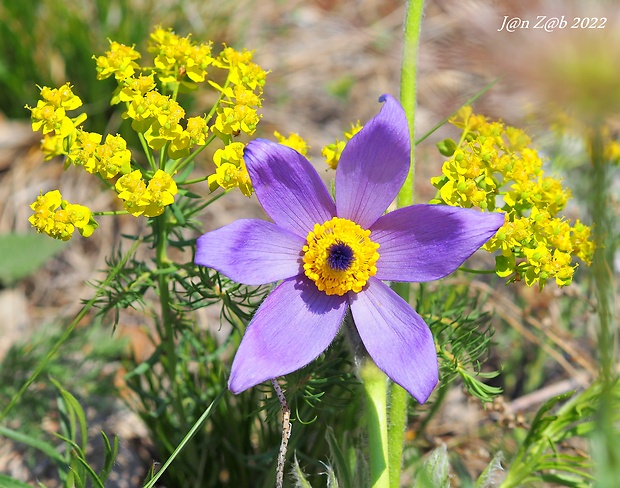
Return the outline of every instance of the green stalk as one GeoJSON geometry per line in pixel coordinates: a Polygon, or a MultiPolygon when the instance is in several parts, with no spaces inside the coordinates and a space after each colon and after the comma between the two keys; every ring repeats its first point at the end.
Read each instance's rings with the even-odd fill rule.
{"type": "Polygon", "coordinates": [[[370,480],[372,488],[391,488],[388,463],[388,432],[387,409],[387,377],[375,364],[371,359],[367,357],[360,369],[359,374],[363,384],[366,404],[366,416],[368,424],[368,439],[370,466],[370,480]]]}
{"type": "Polygon", "coordinates": [[[414,127],[417,83],[416,85],[418,50],[423,6],[423,0],[409,0],[406,11],[400,84],[400,100],[409,122],[409,131],[411,143],[410,166],[407,178],[397,198],[398,208],[413,204],[415,162],[414,157],[415,144],[414,127]]]}
{"type": "MultiPolygon", "coordinates": [[[[423,0],[409,0],[406,13],[401,72],[400,100],[408,120],[411,145],[410,154],[410,166],[406,180],[397,197],[397,206],[402,207],[412,205],[414,200],[415,143],[414,128],[416,101],[416,84],[418,51],[423,7],[423,0]]],[[[408,396],[405,390],[398,385],[390,384],[390,402],[388,439],[389,457],[389,487],[398,488],[400,484],[404,438],[407,419],[407,406],[408,396]]],[[[408,283],[394,283],[392,287],[405,301],[409,300],[410,287],[408,283]]]]}

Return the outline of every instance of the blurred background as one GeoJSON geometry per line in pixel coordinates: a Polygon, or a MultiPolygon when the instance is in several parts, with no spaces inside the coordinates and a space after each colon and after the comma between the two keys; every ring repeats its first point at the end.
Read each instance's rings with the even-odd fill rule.
{"type": "MultiPolygon", "coordinates": [[[[68,200],[87,204],[94,209],[118,208],[115,197],[86,172],[63,170],[60,161],[44,161],[38,148],[41,136],[31,130],[27,105],[35,106],[41,86],[58,87],[69,81],[84,102],[89,130],[110,133],[123,132],[119,109],[108,105],[116,83],[112,80],[96,81],[94,56],[108,50],[108,39],[131,45],[145,54],[149,33],[156,24],[171,28],[182,37],[191,32],[196,41],[213,40],[215,51],[223,44],[256,51],[254,60],[269,72],[265,89],[262,116],[256,135],[273,139],[273,131],[298,133],[309,142],[311,162],[328,178],[320,151],[358,120],[365,122],[379,110],[378,98],[383,92],[398,94],[405,1],[399,0],[237,0],[1,0],[0,15],[0,406],[18,389],[50,343],[93,291],[87,282],[100,278],[105,258],[123,233],[142,225],[132,217],[100,219],[101,229],[90,239],[75,238],[65,244],[48,239],[20,241],[18,236],[35,233],[28,222],[29,205],[40,192],[59,187],[68,200]]],[[[620,100],[620,6],[615,2],[582,2],[486,0],[433,0],[426,2],[420,53],[416,138],[423,135],[495,79],[497,83],[475,103],[474,112],[526,129],[545,153],[558,164],[546,171],[563,176],[576,197],[566,213],[592,223],[584,209],[583,175],[587,168],[587,151],[579,137],[565,140],[562,146],[546,144],[551,123],[550,103],[570,104],[587,122],[604,117],[617,135],[620,100]],[[540,16],[565,17],[570,26],[549,31],[532,28],[540,16]],[[603,29],[569,29],[575,17],[607,18],[603,29]],[[512,33],[501,29],[505,19],[530,20],[512,33]]],[[[487,288],[490,309],[499,309],[492,366],[502,369],[503,405],[494,412],[471,403],[457,390],[429,431],[438,439],[447,439],[463,459],[463,470],[480,471],[494,454],[483,440],[500,420],[518,426],[524,412],[535,408],[548,397],[548,386],[565,390],[587,384],[596,373],[592,304],[588,286],[588,269],[581,267],[574,286],[561,291],[550,284],[542,293],[524,286],[487,288]]],[[[138,486],[130,476],[143,476],[153,458],[144,428],[114,398],[119,382],[119,358],[126,354],[149,355],[151,345],[130,321],[112,337],[109,330],[80,329],[57,361],[51,374],[59,380],[69,379],[84,397],[98,398],[98,408],[91,411],[95,427],[117,432],[125,439],[115,486],[138,486]]],[[[416,200],[424,203],[436,194],[428,179],[440,173],[443,160],[434,143],[458,133],[445,126],[417,147],[416,200]]],[[[24,410],[12,420],[14,428],[53,430],[54,418],[48,413],[52,396],[43,383],[35,383],[22,404],[24,410]]],[[[27,449],[3,440],[0,444],[0,471],[27,481],[44,478],[45,466],[27,449]]],[[[262,214],[255,201],[236,194],[209,208],[203,217],[206,231],[243,216],[262,214]]],[[[200,115],[211,106],[211,94],[198,92],[189,115],[200,115]]],[[[209,174],[214,170],[206,151],[199,157],[197,167],[209,174]]]]}

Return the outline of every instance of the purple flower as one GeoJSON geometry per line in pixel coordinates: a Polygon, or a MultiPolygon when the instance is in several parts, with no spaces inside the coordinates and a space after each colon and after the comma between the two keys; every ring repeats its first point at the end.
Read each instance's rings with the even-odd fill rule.
{"type": "Polygon", "coordinates": [[[324,351],[334,339],[349,308],[361,340],[377,366],[421,403],[426,401],[439,380],[436,350],[430,329],[418,314],[382,281],[422,282],[439,279],[453,272],[498,230],[504,221],[504,215],[438,205],[414,205],[383,215],[404,182],[409,168],[410,144],[407,119],[400,104],[388,94],[379,99],[385,103],[378,115],[350,140],[342,154],[336,173],[336,203],[306,158],[290,148],[264,140],[253,141],[246,148],[244,158],[259,201],[273,222],[245,218],[198,238],[195,263],[213,268],[237,282],[253,285],[282,281],[258,308],[247,329],[233,362],[229,385],[231,391],[236,394],[269,379],[290,373],[308,364],[324,351]]]}

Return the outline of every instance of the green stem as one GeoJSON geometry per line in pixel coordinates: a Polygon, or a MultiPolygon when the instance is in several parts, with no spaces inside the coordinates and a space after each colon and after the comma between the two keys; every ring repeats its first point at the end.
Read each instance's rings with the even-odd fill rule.
{"type": "Polygon", "coordinates": [[[153,172],[155,172],[157,169],[152,153],[145,138],[143,133],[137,132],[138,136],[144,152],[146,157],[153,172]]]}
{"type": "Polygon", "coordinates": [[[81,321],[89,310],[95,304],[99,297],[122,269],[127,261],[141,243],[142,239],[137,239],[127,253],[115,267],[111,270],[109,274],[93,296],[82,308],[59,339],[54,345],[37,367],[26,382],[0,414],[0,422],[6,417],[28,388],[32,384],[45,368],[51,359],[53,358],[60,347],[69,337],[74,329],[81,321]]]}
{"type": "Polygon", "coordinates": [[[366,404],[366,416],[368,424],[368,440],[370,464],[371,488],[390,488],[388,461],[388,432],[387,409],[387,377],[375,364],[371,359],[367,358],[360,369],[360,376],[364,388],[366,404]]]}
{"type": "MultiPolygon", "coordinates": [[[[423,6],[423,0],[409,0],[406,11],[400,86],[400,100],[408,120],[411,145],[410,154],[410,166],[406,180],[397,197],[397,207],[412,205],[414,201],[415,143],[414,130],[416,99],[416,85],[418,49],[423,6]]],[[[390,402],[388,439],[389,453],[389,487],[398,488],[400,483],[402,464],[402,456],[407,416],[407,406],[408,396],[405,390],[396,384],[390,384],[390,402]]],[[[392,287],[404,300],[409,301],[409,283],[394,283],[392,287]]]]}
{"type": "Polygon", "coordinates": [[[129,212],[125,210],[119,210],[117,211],[104,211],[92,212],[92,215],[97,216],[104,216],[121,215],[125,215],[129,214],[129,212]]]}
{"type": "Polygon", "coordinates": [[[423,6],[423,0],[409,0],[407,6],[403,47],[400,84],[400,101],[408,118],[411,147],[410,159],[411,163],[407,178],[397,198],[398,207],[408,206],[413,203],[415,161],[414,156],[414,120],[416,100],[416,85],[418,49],[423,6]]]}
{"type": "Polygon", "coordinates": [[[463,266],[462,266],[458,268],[459,271],[471,273],[476,274],[495,274],[497,270],[484,270],[468,268],[463,266]]]}
{"type": "Polygon", "coordinates": [[[171,170],[171,175],[181,170],[188,164],[195,159],[195,157],[199,154],[214,140],[216,136],[212,135],[206,140],[205,144],[199,147],[185,159],[177,161],[173,166],[171,170]]]}

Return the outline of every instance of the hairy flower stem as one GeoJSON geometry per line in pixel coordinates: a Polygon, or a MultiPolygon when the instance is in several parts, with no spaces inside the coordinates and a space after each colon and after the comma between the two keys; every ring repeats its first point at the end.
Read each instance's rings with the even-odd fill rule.
{"type": "MultiPolygon", "coordinates": [[[[405,390],[398,385],[391,383],[372,361],[368,360],[362,368],[361,374],[367,401],[367,416],[370,450],[370,467],[371,481],[374,488],[383,487],[398,488],[400,484],[403,446],[407,416],[407,406],[408,396],[405,390]],[[388,389],[390,405],[388,421],[388,389]]],[[[414,196],[414,122],[416,99],[416,82],[418,49],[423,6],[423,0],[410,0],[407,5],[403,46],[401,73],[400,100],[408,119],[411,144],[410,166],[406,180],[397,197],[397,207],[404,207],[413,204],[414,196]]],[[[394,283],[392,287],[404,300],[409,301],[409,283],[394,283]]]]}
{"type": "Polygon", "coordinates": [[[362,381],[365,395],[366,407],[366,417],[368,425],[368,440],[370,464],[370,480],[372,488],[391,488],[389,470],[387,404],[387,390],[388,380],[386,376],[368,356],[364,361],[359,371],[359,375],[362,381]]]}
{"type": "MultiPolygon", "coordinates": [[[[400,87],[400,100],[408,119],[411,144],[410,161],[410,166],[407,178],[397,197],[397,207],[411,206],[414,202],[415,143],[414,126],[415,117],[417,78],[417,65],[419,41],[424,0],[408,0],[405,22],[400,87]]],[[[398,488],[400,484],[404,438],[407,419],[407,406],[408,396],[405,390],[398,385],[391,383],[389,398],[390,402],[388,439],[389,455],[389,487],[398,488]]],[[[394,283],[392,287],[404,300],[409,301],[410,284],[406,283],[394,283]]]]}

